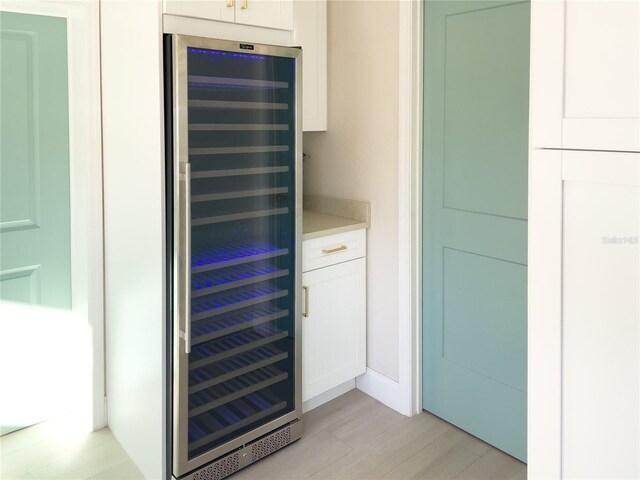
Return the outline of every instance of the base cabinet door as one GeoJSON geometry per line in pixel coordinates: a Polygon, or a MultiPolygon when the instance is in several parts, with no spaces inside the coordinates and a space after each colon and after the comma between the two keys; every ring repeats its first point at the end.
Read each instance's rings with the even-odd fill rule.
{"type": "Polygon", "coordinates": [[[303,401],[310,399],[365,372],[366,315],[365,278],[365,257],[303,273],[303,304],[305,305],[302,331],[303,347],[303,378],[302,391],[303,401]]]}
{"type": "Polygon", "coordinates": [[[530,479],[640,479],[640,308],[640,153],[535,150],[532,157],[530,237],[529,314],[529,400],[528,475],[530,479]]]}
{"type": "Polygon", "coordinates": [[[563,183],[562,370],[562,479],[623,479],[640,478],[640,268],[639,236],[640,226],[640,154],[624,154],[593,152],[562,152],[563,183]]]}

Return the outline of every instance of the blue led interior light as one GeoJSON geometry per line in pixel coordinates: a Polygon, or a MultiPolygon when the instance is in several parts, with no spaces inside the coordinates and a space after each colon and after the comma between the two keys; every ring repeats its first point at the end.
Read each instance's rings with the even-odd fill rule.
{"type": "Polygon", "coordinates": [[[191,308],[192,315],[204,316],[204,318],[216,315],[215,310],[226,308],[233,308],[247,300],[262,302],[265,302],[275,297],[271,295],[281,296],[286,294],[286,290],[279,290],[276,285],[266,285],[258,286],[253,285],[244,287],[238,287],[231,291],[225,291],[199,299],[195,299],[191,302],[192,310],[191,308]]]}
{"type": "Polygon", "coordinates": [[[192,267],[214,264],[239,258],[243,258],[247,257],[276,251],[279,248],[264,242],[246,242],[238,241],[236,242],[227,242],[219,244],[214,247],[194,249],[192,259],[192,267]]]}
{"type": "Polygon", "coordinates": [[[275,406],[279,400],[265,390],[260,392],[255,392],[221,406],[208,411],[189,420],[189,437],[190,441],[195,441],[201,439],[217,430],[231,426],[245,419],[247,419],[259,412],[275,406]]]}
{"type": "Polygon", "coordinates": [[[222,84],[213,82],[209,83],[197,82],[190,82],[189,85],[191,90],[207,90],[212,87],[217,88],[223,89],[246,90],[248,91],[263,90],[263,91],[280,89],[282,87],[268,86],[256,86],[236,85],[222,84]]]}
{"type": "Polygon", "coordinates": [[[229,336],[196,346],[192,349],[191,356],[191,360],[198,361],[202,359],[210,357],[237,347],[243,346],[274,335],[282,331],[274,327],[265,327],[263,328],[255,328],[253,331],[236,333],[229,336]]]}
{"type": "Polygon", "coordinates": [[[255,264],[245,264],[198,274],[193,276],[192,281],[192,291],[195,291],[235,282],[245,279],[249,279],[270,274],[279,270],[276,266],[262,262],[255,264]]]}
{"type": "MultiPolygon", "coordinates": [[[[226,381],[220,386],[215,389],[211,389],[201,390],[190,395],[189,400],[189,405],[191,409],[196,408],[229,395],[231,393],[236,392],[264,381],[273,378],[283,372],[272,366],[265,366],[256,370],[241,375],[226,381]]],[[[230,370],[235,369],[231,366],[230,370]]]]}
{"type": "Polygon", "coordinates": [[[255,60],[267,60],[269,57],[258,55],[244,54],[240,53],[203,49],[192,48],[188,48],[188,52],[191,53],[209,55],[229,57],[248,59],[255,60]]]}
{"type": "Polygon", "coordinates": [[[283,352],[272,346],[263,346],[258,348],[212,364],[200,368],[190,372],[190,386],[195,386],[213,379],[219,376],[262,360],[270,358],[283,352]]]}
{"type": "Polygon", "coordinates": [[[270,303],[265,305],[261,304],[249,307],[229,313],[221,318],[215,318],[212,320],[202,322],[198,322],[192,326],[192,330],[194,337],[198,337],[221,331],[228,328],[233,327],[254,321],[258,321],[268,318],[281,318],[289,314],[287,309],[283,310],[270,303]]]}

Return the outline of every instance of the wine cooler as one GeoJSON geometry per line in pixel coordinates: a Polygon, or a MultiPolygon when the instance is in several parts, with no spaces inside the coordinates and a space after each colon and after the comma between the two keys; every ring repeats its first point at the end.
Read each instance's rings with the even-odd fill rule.
{"type": "Polygon", "coordinates": [[[174,478],[220,479],[298,439],[301,434],[301,338],[300,333],[301,231],[301,49],[297,49],[167,34],[165,38],[165,57],[167,184],[168,305],[173,353],[171,359],[171,471],[174,478]]]}

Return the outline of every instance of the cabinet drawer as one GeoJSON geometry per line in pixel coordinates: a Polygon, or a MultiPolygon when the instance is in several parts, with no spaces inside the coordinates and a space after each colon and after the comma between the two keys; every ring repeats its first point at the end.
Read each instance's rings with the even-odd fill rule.
{"type": "Polygon", "coordinates": [[[303,270],[304,272],[358,258],[366,256],[366,234],[365,229],[352,231],[303,241],[303,270]]]}

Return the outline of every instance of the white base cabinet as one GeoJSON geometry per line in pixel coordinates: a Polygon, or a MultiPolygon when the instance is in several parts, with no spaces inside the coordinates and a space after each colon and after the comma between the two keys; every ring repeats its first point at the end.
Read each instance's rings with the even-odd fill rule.
{"type": "Polygon", "coordinates": [[[308,400],[365,372],[365,365],[365,258],[355,260],[303,273],[305,304],[309,306],[303,321],[303,401],[308,400]]]}
{"type": "MultiPolygon", "coordinates": [[[[303,401],[309,400],[366,372],[366,259],[362,257],[345,261],[341,255],[350,254],[349,246],[354,244],[347,241],[334,241],[338,238],[344,240],[351,233],[326,237],[325,255],[328,265],[304,272],[302,277],[303,291],[302,353],[303,351],[302,391],[303,401]],[[332,255],[335,263],[330,264],[332,255]]],[[[315,245],[325,239],[316,239],[304,243],[305,257],[312,255],[315,249],[309,248],[309,244],[315,245]]]]}

